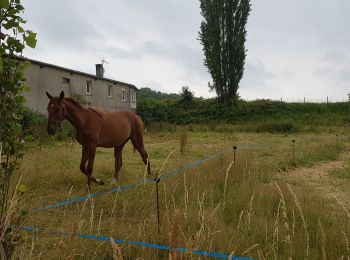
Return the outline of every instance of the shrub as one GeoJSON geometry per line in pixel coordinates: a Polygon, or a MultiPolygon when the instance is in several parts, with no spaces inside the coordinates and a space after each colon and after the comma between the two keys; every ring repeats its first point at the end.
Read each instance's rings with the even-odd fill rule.
{"type": "Polygon", "coordinates": [[[280,122],[276,121],[278,122],[267,122],[261,123],[256,126],[256,132],[260,132],[277,133],[289,133],[296,132],[299,130],[298,126],[297,126],[291,122],[280,122]]]}

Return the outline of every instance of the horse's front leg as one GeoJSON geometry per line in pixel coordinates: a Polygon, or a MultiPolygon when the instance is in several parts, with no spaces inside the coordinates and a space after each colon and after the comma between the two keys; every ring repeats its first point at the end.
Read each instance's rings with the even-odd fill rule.
{"type": "Polygon", "coordinates": [[[124,145],[122,145],[118,147],[114,147],[115,166],[115,168],[114,181],[112,178],[112,182],[117,182],[119,181],[118,177],[120,170],[122,166],[122,152],[124,145]]]}
{"type": "Polygon", "coordinates": [[[99,179],[97,179],[92,175],[93,171],[93,167],[95,156],[96,150],[96,146],[92,145],[90,145],[88,149],[88,159],[87,168],[88,186],[89,191],[91,188],[91,182],[93,181],[99,184],[99,185],[103,185],[105,183],[99,179]]]}
{"type": "Polygon", "coordinates": [[[86,146],[82,146],[82,154],[80,168],[81,172],[85,174],[86,175],[87,175],[86,162],[87,164],[88,158],[88,148],[86,146]]]}

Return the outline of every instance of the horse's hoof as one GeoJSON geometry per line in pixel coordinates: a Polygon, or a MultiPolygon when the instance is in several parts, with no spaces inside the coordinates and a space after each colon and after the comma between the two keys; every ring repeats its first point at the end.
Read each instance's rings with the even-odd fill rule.
{"type": "Polygon", "coordinates": [[[120,181],[119,180],[114,178],[112,178],[110,183],[111,185],[116,184],[120,181]]]}
{"type": "Polygon", "coordinates": [[[104,185],[104,182],[102,180],[98,179],[96,179],[97,184],[102,185],[104,185]]]}

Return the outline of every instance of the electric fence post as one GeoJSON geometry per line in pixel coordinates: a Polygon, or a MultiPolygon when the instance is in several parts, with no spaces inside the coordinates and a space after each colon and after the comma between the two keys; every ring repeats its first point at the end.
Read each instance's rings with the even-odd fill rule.
{"type": "Polygon", "coordinates": [[[234,156],[234,164],[236,164],[236,156],[237,146],[233,146],[234,156]]]}
{"type": "Polygon", "coordinates": [[[158,174],[156,174],[156,176],[154,180],[156,185],[156,198],[157,214],[157,222],[158,234],[160,234],[160,215],[159,198],[159,187],[160,177],[159,179],[158,174]]]}

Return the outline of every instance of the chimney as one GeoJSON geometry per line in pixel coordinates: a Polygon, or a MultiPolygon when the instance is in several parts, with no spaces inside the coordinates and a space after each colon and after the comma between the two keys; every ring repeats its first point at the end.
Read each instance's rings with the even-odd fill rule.
{"type": "Polygon", "coordinates": [[[96,76],[99,77],[103,78],[104,74],[104,71],[103,64],[96,64],[96,76]]]}

